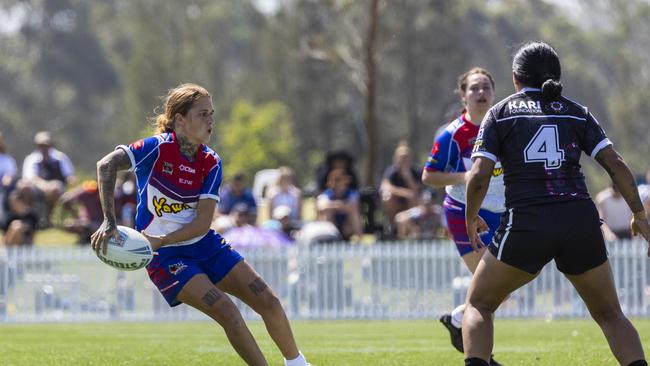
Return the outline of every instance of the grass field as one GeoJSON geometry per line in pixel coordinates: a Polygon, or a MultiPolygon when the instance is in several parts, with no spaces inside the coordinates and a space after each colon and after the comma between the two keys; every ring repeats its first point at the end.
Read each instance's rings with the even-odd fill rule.
{"type": "MultiPolygon", "coordinates": [[[[94,323],[70,324],[0,325],[0,364],[5,366],[14,365],[199,365],[222,366],[243,364],[231,348],[221,330],[213,323],[206,321],[189,323],[94,323]]],[[[431,320],[411,321],[336,321],[294,322],[293,326],[301,348],[315,366],[379,366],[462,365],[463,356],[451,347],[447,333],[437,321],[431,320]]],[[[582,365],[617,365],[595,323],[588,320],[559,320],[548,322],[541,320],[502,320],[496,323],[495,358],[507,366],[520,365],[551,365],[555,366],[582,365]]],[[[281,357],[260,322],[251,322],[250,326],[271,365],[282,365],[281,357]]],[[[633,320],[642,336],[646,350],[650,350],[650,319],[633,320]]]]}

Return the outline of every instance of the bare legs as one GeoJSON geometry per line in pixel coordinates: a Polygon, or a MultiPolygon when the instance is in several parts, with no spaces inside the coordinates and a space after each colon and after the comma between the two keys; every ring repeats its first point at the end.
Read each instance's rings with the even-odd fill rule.
{"type": "Polygon", "coordinates": [[[246,363],[251,366],[266,366],[268,365],[260,349],[245,323],[239,311],[231,300],[227,295],[212,284],[206,274],[198,274],[191,279],[183,288],[177,297],[178,300],[191,306],[201,311],[213,319],[222,326],[229,341],[235,350],[246,363]]]}
{"type": "Polygon", "coordinates": [[[488,251],[484,255],[477,267],[468,292],[466,306],[462,323],[465,358],[478,357],[487,362],[491,356],[493,345],[493,323],[494,313],[503,300],[513,291],[529,282],[536,277],[499,261],[488,251]]]}
{"type": "Polygon", "coordinates": [[[601,328],[614,355],[621,365],[628,365],[633,361],[644,359],[644,354],[638,333],[632,324],[622,312],[618,299],[610,266],[608,260],[605,263],[580,275],[566,275],[569,279],[587,306],[591,315],[601,328]]]}
{"type": "MultiPolygon", "coordinates": [[[[469,270],[473,275],[475,272],[479,262],[487,247],[482,247],[479,252],[470,252],[466,254],[461,257],[469,270]]],[[[466,304],[462,304],[455,308],[453,312],[459,311],[464,312],[466,304]]],[[[453,320],[456,321],[458,320],[453,320]]]]}
{"type": "MultiPolygon", "coordinates": [[[[484,255],[477,268],[469,290],[463,323],[463,341],[466,358],[476,357],[488,361],[493,347],[493,322],[494,312],[508,294],[529,282],[536,277],[499,261],[489,252],[484,255]]],[[[602,329],[613,353],[621,365],[628,365],[633,361],[645,359],[638,334],[633,326],[621,311],[608,261],[599,266],[579,275],[566,275],[570,280],[586,304],[592,316],[602,329]]]]}
{"type": "Polygon", "coordinates": [[[299,353],[289,322],[279,300],[273,291],[253,269],[247,262],[241,260],[218,285],[220,289],[237,297],[243,301],[262,317],[267,330],[283,355],[287,359],[293,359],[297,357],[299,353]]]}
{"type": "Polygon", "coordinates": [[[177,299],[205,313],[216,321],[223,327],[230,342],[236,351],[248,365],[261,366],[268,365],[260,349],[245,323],[239,311],[226,293],[232,294],[243,301],[261,316],[270,335],[286,359],[293,359],[299,356],[299,352],[289,322],[278,298],[247,262],[241,261],[216,285],[212,284],[207,276],[203,274],[197,275],[186,284],[178,295],[177,299]]]}

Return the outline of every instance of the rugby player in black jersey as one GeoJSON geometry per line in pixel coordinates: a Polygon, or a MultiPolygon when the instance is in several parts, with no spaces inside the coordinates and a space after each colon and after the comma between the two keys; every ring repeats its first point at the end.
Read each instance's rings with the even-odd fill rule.
{"type": "Polygon", "coordinates": [[[617,361],[624,366],[647,366],[638,333],[621,309],[608,260],[597,209],[590,197],[578,162],[582,151],[594,158],[607,172],[620,191],[633,213],[631,227],[634,234],[641,234],[646,242],[650,241],[650,229],[633,175],[621,156],[614,150],[604,131],[587,108],[563,96],[560,80],[561,70],[559,57],[551,46],[542,42],[530,42],[522,46],[515,54],[513,60],[513,82],[517,92],[495,105],[482,122],[472,154],[474,161],[467,184],[466,220],[468,233],[474,250],[489,245],[477,268],[467,296],[467,303],[462,327],[466,365],[487,365],[493,348],[493,318],[495,310],[507,295],[535,278],[545,264],[554,259],[557,267],[568,278],[582,298],[594,319],[601,328],[617,361]],[[491,243],[482,243],[478,234],[488,228],[478,213],[497,159],[501,162],[504,172],[506,211],[491,243]]]}

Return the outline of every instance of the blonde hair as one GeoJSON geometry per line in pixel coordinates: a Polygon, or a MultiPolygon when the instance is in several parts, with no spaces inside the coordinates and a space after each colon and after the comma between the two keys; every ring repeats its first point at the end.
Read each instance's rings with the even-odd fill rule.
{"type": "Polygon", "coordinates": [[[169,90],[163,106],[165,113],[159,114],[151,119],[156,128],[158,133],[171,132],[175,130],[175,116],[178,112],[182,115],[186,115],[194,102],[201,98],[206,96],[211,97],[210,93],[204,88],[196,84],[186,83],[169,90]]]}
{"type": "Polygon", "coordinates": [[[398,144],[394,151],[393,158],[396,162],[398,158],[403,155],[411,155],[411,150],[406,140],[401,140],[398,144]]]}

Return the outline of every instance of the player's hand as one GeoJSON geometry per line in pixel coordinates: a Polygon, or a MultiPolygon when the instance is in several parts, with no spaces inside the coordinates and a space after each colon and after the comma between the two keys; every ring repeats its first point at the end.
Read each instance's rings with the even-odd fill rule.
{"type": "Polygon", "coordinates": [[[489,227],[482,217],[478,216],[474,216],[472,219],[468,220],[466,224],[467,228],[467,232],[469,237],[472,248],[475,252],[479,252],[481,248],[485,247],[485,245],[480,237],[480,235],[488,231],[489,231],[489,227]]]}
{"type": "Polygon", "coordinates": [[[646,241],[649,245],[648,250],[648,257],[650,257],[650,225],[648,222],[645,211],[634,213],[633,217],[630,224],[632,233],[635,236],[640,234],[646,241]]]}
{"type": "Polygon", "coordinates": [[[151,245],[153,251],[157,251],[159,248],[163,246],[163,241],[164,237],[162,236],[155,236],[149,235],[142,231],[141,233],[147,238],[151,245]]]}
{"type": "Polygon", "coordinates": [[[115,224],[110,222],[106,218],[104,220],[98,229],[95,233],[91,235],[91,247],[98,255],[100,251],[106,256],[108,241],[113,237],[116,241],[121,239],[119,233],[115,224]]]}

